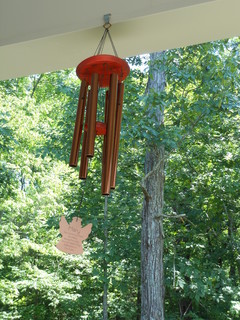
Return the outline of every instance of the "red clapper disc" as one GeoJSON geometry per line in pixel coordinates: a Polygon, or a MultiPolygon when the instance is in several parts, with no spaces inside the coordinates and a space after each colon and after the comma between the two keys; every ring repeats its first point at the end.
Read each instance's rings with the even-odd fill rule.
{"type": "Polygon", "coordinates": [[[118,75],[118,81],[121,82],[127,77],[130,71],[129,66],[126,61],[113,55],[102,54],[100,55],[96,55],[88,58],[84,60],[77,66],[76,73],[79,79],[87,81],[88,84],[91,84],[91,77],[93,73],[97,73],[99,76],[99,87],[109,87],[110,79],[110,75],[114,73],[118,75]]]}

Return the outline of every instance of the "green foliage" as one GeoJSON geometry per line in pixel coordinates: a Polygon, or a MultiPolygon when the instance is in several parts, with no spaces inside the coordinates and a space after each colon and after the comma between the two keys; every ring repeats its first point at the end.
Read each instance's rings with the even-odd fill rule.
{"type": "Polygon", "coordinates": [[[104,200],[100,192],[102,138],[98,138],[94,157],[89,166],[88,180],[82,183],[78,179],[78,169],[68,168],[68,162],[80,84],[73,71],[69,70],[0,82],[0,258],[0,319],[72,319],[102,319],[102,307],[103,285],[107,281],[108,287],[109,319],[136,319],[139,312],[140,268],[140,235],[142,192],[140,186],[144,171],[144,160],[146,145],[155,144],[164,145],[166,151],[165,180],[165,215],[185,214],[179,219],[164,219],[165,245],[164,259],[166,295],[165,299],[166,319],[216,319],[221,320],[240,319],[239,286],[240,267],[239,250],[240,203],[239,196],[240,185],[239,110],[239,38],[167,51],[154,67],[165,71],[166,78],[166,91],[161,93],[152,92],[146,97],[147,66],[141,57],[128,58],[133,70],[126,81],[116,189],[109,198],[108,221],[104,220],[104,200]],[[70,221],[73,216],[81,216],[84,224],[93,223],[92,233],[84,245],[85,254],[81,256],[72,256],[59,252],[55,247],[59,237],[58,224],[62,214],[70,221]],[[155,107],[164,109],[165,121],[160,127],[155,118],[155,107]],[[104,253],[104,230],[108,227],[108,251],[104,253]],[[104,278],[103,268],[107,261],[108,279],[104,278]],[[149,104],[153,110],[149,114],[149,104]]]}
{"type": "Polygon", "coordinates": [[[169,107],[165,109],[165,127],[168,133],[168,140],[173,140],[175,145],[171,147],[167,141],[166,148],[169,153],[166,163],[165,203],[165,214],[185,214],[185,218],[175,219],[173,224],[166,220],[166,247],[167,253],[166,272],[167,292],[166,296],[167,312],[172,309],[173,301],[179,305],[181,316],[188,319],[239,319],[238,308],[234,297],[238,295],[239,275],[239,193],[240,187],[239,180],[240,168],[239,157],[240,153],[239,144],[239,52],[237,46],[238,39],[216,42],[182,49],[174,50],[174,56],[169,51],[166,55],[167,94],[166,99],[169,107]]]}
{"type": "MultiPolygon", "coordinates": [[[[0,279],[0,319],[99,319],[102,315],[102,299],[104,278],[103,269],[104,261],[108,262],[109,308],[112,317],[133,318],[137,308],[137,288],[135,284],[139,282],[140,238],[140,197],[135,197],[136,192],[140,194],[139,186],[132,186],[132,182],[137,177],[135,173],[138,163],[131,168],[131,163],[135,157],[129,149],[125,153],[123,141],[119,155],[119,163],[122,168],[118,176],[120,182],[109,201],[109,217],[108,221],[109,237],[108,251],[106,256],[103,248],[105,222],[103,212],[104,200],[101,195],[101,159],[102,141],[100,137],[96,146],[96,156],[90,166],[87,184],[79,182],[77,170],[68,168],[68,159],[70,152],[73,128],[80,84],[72,71],[64,71],[41,76],[37,76],[1,83],[0,109],[1,121],[0,139],[1,143],[0,184],[1,201],[0,206],[0,279]],[[84,225],[93,222],[93,229],[88,242],[84,243],[85,255],[73,257],[60,252],[55,247],[59,237],[59,223],[61,215],[66,215],[68,220],[75,216],[81,215],[84,225]],[[83,202],[79,213],[79,207],[84,192],[83,202]],[[126,295],[132,297],[128,300],[124,299],[126,295]]],[[[140,150],[136,157],[140,157],[140,150]]]]}

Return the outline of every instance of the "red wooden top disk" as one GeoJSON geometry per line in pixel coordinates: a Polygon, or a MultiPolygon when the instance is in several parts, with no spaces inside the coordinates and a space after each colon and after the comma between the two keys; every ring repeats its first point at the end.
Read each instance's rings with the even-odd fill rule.
{"type": "Polygon", "coordinates": [[[119,74],[118,75],[119,82],[123,81],[128,75],[130,71],[129,66],[126,61],[113,55],[102,54],[100,55],[96,55],[88,58],[84,60],[77,66],[76,73],[80,80],[86,80],[91,85],[91,77],[93,73],[97,73],[99,76],[99,87],[109,87],[110,79],[110,75],[113,73],[119,74]]]}

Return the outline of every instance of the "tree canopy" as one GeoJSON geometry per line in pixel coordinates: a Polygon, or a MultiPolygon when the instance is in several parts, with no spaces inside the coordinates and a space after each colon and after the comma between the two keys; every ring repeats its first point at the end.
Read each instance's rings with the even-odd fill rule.
{"type": "Polygon", "coordinates": [[[144,57],[130,57],[131,73],[126,82],[118,166],[117,185],[108,202],[108,218],[104,217],[104,200],[100,193],[102,137],[98,138],[96,146],[96,155],[91,162],[87,182],[78,180],[78,170],[68,167],[80,83],[73,69],[0,82],[0,305],[0,319],[60,319],[100,319],[102,315],[102,300],[104,283],[108,284],[109,319],[140,319],[140,258],[142,194],[141,184],[144,174],[144,159],[146,147],[152,144],[163,145],[165,149],[164,234],[165,240],[164,256],[165,278],[165,319],[214,319],[223,320],[240,319],[240,159],[240,132],[239,128],[240,112],[240,51],[239,38],[225,40],[167,51],[153,66],[158,70],[165,73],[166,81],[165,91],[145,94],[148,75],[148,63],[144,57]],[[57,250],[55,246],[59,238],[59,221],[63,214],[69,222],[75,216],[81,216],[83,225],[93,223],[91,235],[84,243],[84,256],[67,255],[57,250]],[[155,126],[154,116],[149,115],[149,104],[153,110],[160,105],[164,108],[164,122],[160,128],[155,126]],[[107,253],[104,246],[106,227],[108,231],[107,253]],[[107,278],[104,272],[104,265],[107,265],[107,278]]]}

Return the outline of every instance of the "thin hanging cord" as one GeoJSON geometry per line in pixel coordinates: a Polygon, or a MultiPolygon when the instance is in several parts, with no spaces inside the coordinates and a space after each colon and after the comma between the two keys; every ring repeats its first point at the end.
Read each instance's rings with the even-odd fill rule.
{"type": "Polygon", "coordinates": [[[103,50],[107,36],[108,33],[108,29],[105,29],[104,34],[104,35],[101,48],[100,49],[100,53],[104,52],[103,51],[103,50]]]}
{"type": "Polygon", "coordinates": [[[107,33],[107,29],[105,29],[102,37],[98,45],[94,54],[94,55],[99,54],[100,54],[101,50],[102,51],[106,38],[107,33]]]}
{"type": "MultiPolygon", "coordinates": [[[[79,213],[82,206],[83,198],[85,193],[85,189],[83,187],[83,189],[80,201],[79,206],[79,213]]],[[[86,179],[85,181],[80,184],[81,186],[83,183],[86,188],[86,179]]],[[[77,218],[78,220],[78,217],[77,218]]]]}
{"type": "Polygon", "coordinates": [[[109,38],[110,42],[112,46],[113,51],[116,57],[117,56],[118,58],[118,54],[117,52],[111,36],[110,33],[109,29],[111,26],[111,24],[109,23],[105,24],[104,24],[103,28],[104,26],[105,29],[102,37],[100,41],[94,54],[95,55],[97,55],[102,54],[106,39],[107,35],[109,38]]]}
{"type": "Polygon", "coordinates": [[[108,196],[105,196],[104,216],[104,262],[103,266],[104,272],[104,282],[103,305],[103,319],[108,319],[108,278],[107,280],[108,274],[108,266],[106,258],[108,246],[108,232],[107,217],[108,219],[107,212],[107,206],[108,196]]]}
{"type": "Polygon", "coordinates": [[[104,211],[104,217],[107,218],[107,214],[108,204],[108,196],[105,196],[105,200],[104,211]]]}
{"type": "Polygon", "coordinates": [[[119,57],[118,56],[118,55],[114,44],[111,36],[109,30],[106,31],[108,31],[108,35],[113,49],[115,56],[119,57]]]}

